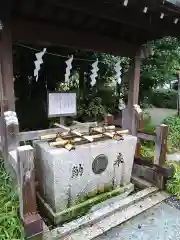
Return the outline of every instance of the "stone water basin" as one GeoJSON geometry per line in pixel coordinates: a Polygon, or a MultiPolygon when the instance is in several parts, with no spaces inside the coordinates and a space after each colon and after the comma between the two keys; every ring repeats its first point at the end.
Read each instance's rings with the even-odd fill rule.
{"type": "Polygon", "coordinates": [[[136,137],[129,135],[123,135],[124,140],[119,141],[111,139],[103,140],[96,142],[79,145],[76,146],[74,150],[69,151],[64,148],[58,148],[49,146],[48,142],[38,140],[34,142],[36,162],[36,170],[39,183],[39,192],[41,197],[46,204],[55,214],[64,211],[70,207],[75,205],[83,201],[81,200],[87,196],[95,196],[96,194],[114,190],[122,186],[127,186],[130,182],[137,140],[136,137]]]}

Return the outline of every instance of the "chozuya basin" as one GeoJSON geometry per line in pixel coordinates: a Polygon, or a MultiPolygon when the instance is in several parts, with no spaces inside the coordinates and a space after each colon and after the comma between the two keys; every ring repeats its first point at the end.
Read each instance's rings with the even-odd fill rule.
{"type": "Polygon", "coordinates": [[[55,213],[62,211],[75,204],[78,203],[78,199],[99,191],[112,187],[111,190],[129,183],[131,176],[137,140],[136,137],[129,135],[123,135],[124,140],[117,141],[112,139],[89,143],[76,146],[75,150],[69,151],[63,148],[58,148],[50,147],[47,141],[35,141],[34,144],[36,151],[36,168],[40,191],[40,195],[44,200],[52,209],[55,213]]]}

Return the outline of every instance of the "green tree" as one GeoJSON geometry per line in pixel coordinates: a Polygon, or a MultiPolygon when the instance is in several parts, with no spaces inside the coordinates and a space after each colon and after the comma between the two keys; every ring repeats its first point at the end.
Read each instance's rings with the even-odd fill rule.
{"type": "Polygon", "coordinates": [[[156,41],[154,41],[148,44],[151,47],[153,54],[148,57],[148,58],[143,60],[141,68],[141,72],[140,93],[140,100],[144,100],[145,96],[148,96],[152,89],[153,89],[159,86],[163,86],[165,83],[169,83],[176,78],[175,74],[177,69],[180,68],[180,40],[176,38],[168,37],[164,38],[156,41]]]}

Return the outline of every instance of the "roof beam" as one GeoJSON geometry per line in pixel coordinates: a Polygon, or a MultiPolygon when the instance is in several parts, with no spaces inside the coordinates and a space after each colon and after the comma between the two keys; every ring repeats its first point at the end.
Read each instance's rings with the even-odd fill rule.
{"type": "Polygon", "coordinates": [[[103,52],[107,52],[115,55],[130,56],[134,56],[140,47],[140,42],[138,45],[132,44],[122,41],[99,35],[89,32],[78,31],[60,27],[61,26],[50,25],[46,23],[35,22],[25,21],[14,19],[12,19],[11,26],[12,39],[15,41],[28,43],[29,44],[37,44],[45,46],[50,46],[52,45],[57,46],[61,46],[70,47],[87,50],[92,51],[103,52]]]}
{"type": "Polygon", "coordinates": [[[12,0],[6,0],[5,2],[4,0],[0,7],[0,20],[3,21],[8,21],[9,19],[12,8],[12,0]]]}
{"type": "Polygon", "coordinates": [[[100,18],[108,19],[114,21],[118,22],[137,28],[146,30],[150,32],[159,34],[176,36],[178,31],[178,26],[173,24],[172,24],[171,20],[166,18],[162,19],[160,19],[160,12],[159,15],[153,14],[151,12],[147,14],[145,14],[139,9],[132,7],[122,7],[121,3],[119,6],[115,7],[113,5],[104,3],[104,4],[100,3],[97,1],[72,0],[51,0],[51,3],[55,4],[56,6],[60,6],[66,8],[78,11],[83,12],[87,14],[97,16],[100,18]]]}

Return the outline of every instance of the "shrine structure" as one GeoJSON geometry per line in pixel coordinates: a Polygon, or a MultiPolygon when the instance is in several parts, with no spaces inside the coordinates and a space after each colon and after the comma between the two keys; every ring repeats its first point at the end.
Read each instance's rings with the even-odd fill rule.
{"type": "MultiPolygon", "coordinates": [[[[137,133],[136,128],[136,119],[134,110],[134,106],[138,103],[140,76],[140,70],[141,60],[151,54],[147,42],[167,36],[180,37],[180,1],[152,0],[93,0],[89,1],[79,0],[30,0],[7,0],[1,1],[0,12],[0,87],[1,131],[1,148],[6,166],[7,159],[15,157],[10,152],[17,148],[18,170],[18,176],[20,187],[20,216],[23,222],[25,228],[26,236],[33,239],[38,236],[41,240],[43,237],[43,221],[37,210],[35,184],[35,175],[33,161],[33,148],[30,146],[19,147],[19,141],[33,140],[43,135],[51,133],[57,133],[61,129],[49,129],[40,131],[26,132],[19,132],[18,123],[15,111],[14,80],[13,79],[13,64],[12,43],[35,44],[45,47],[54,46],[62,46],[69,47],[97,52],[102,52],[120,56],[129,56],[132,60],[128,76],[129,83],[128,106],[128,113],[126,116],[128,124],[128,129],[132,135],[161,142],[157,151],[158,156],[152,167],[163,175],[167,177],[167,169],[163,168],[165,162],[164,158],[165,154],[165,142],[161,141],[167,137],[167,128],[161,125],[161,134],[157,133],[158,137],[148,136],[143,133],[137,133]]],[[[157,185],[162,187],[162,176],[156,179],[158,183],[157,185]]],[[[55,235],[48,239],[58,239],[58,230],[55,235]]],[[[141,164],[141,160],[137,160],[141,164]]]]}

